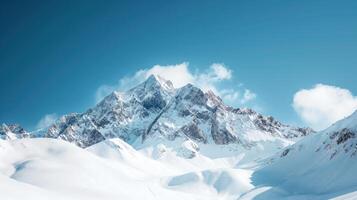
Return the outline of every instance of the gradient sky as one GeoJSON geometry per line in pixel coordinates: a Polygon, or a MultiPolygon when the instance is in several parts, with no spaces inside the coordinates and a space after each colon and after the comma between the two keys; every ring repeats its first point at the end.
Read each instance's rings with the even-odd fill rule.
{"type": "Polygon", "coordinates": [[[318,83],[333,85],[350,90],[353,94],[357,94],[357,1],[308,0],[304,1],[253,1],[75,1],[10,1],[0,1],[0,122],[11,123],[17,122],[32,130],[43,116],[50,113],[65,114],[71,112],[81,112],[94,105],[96,88],[104,84],[116,84],[119,79],[127,75],[132,75],[140,69],[149,68],[156,64],[167,65],[189,62],[191,70],[204,70],[213,63],[223,63],[233,71],[234,80],[227,84],[242,84],[258,95],[254,104],[262,108],[263,113],[272,115],[285,122],[303,124],[291,106],[294,94],[300,89],[309,88],[318,83]]]}

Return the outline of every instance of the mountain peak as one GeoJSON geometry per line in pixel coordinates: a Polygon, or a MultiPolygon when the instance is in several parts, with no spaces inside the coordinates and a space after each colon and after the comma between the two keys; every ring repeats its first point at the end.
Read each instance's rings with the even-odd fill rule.
{"type": "Polygon", "coordinates": [[[213,107],[216,106],[224,106],[222,99],[218,96],[214,94],[215,93],[211,90],[208,90],[205,94],[208,100],[209,106],[213,107]]]}
{"type": "Polygon", "coordinates": [[[143,82],[146,87],[156,86],[160,86],[166,90],[174,90],[174,89],[173,85],[171,81],[165,79],[158,75],[151,74],[147,79],[143,82]]]}
{"type": "Polygon", "coordinates": [[[202,105],[206,104],[207,100],[207,98],[204,93],[201,89],[189,83],[190,84],[188,84],[181,88],[177,94],[177,96],[178,96],[183,99],[194,104],[201,105],[202,105]]]}
{"type": "Polygon", "coordinates": [[[157,83],[160,81],[158,81],[158,77],[156,75],[152,74],[148,77],[147,78],[145,82],[148,84],[154,83],[152,84],[157,83]]]}
{"type": "Polygon", "coordinates": [[[109,96],[104,97],[104,99],[100,102],[97,104],[97,108],[98,106],[101,107],[109,107],[107,106],[111,107],[118,104],[121,100],[122,102],[122,94],[120,92],[114,91],[113,92],[108,95],[109,96]]]}

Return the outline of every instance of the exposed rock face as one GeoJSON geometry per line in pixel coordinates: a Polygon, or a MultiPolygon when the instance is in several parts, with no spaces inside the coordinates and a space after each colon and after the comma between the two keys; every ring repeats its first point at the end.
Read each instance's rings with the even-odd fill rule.
{"type": "Polygon", "coordinates": [[[342,129],[341,131],[337,132],[338,137],[336,141],[337,144],[340,144],[345,142],[351,138],[354,138],[356,134],[356,133],[348,129],[342,129]]]}
{"type": "Polygon", "coordinates": [[[335,130],[328,133],[328,137],[324,140],[320,147],[317,148],[316,152],[320,152],[323,148],[324,151],[330,152],[330,159],[332,159],[338,154],[342,152],[345,153],[350,153],[352,157],[353,155],[354,157],[357,153],[357,139],[356,141],[357,130],[355,129],[347,128],[343,128],[339,130],[335,130]]]}
{"type": "Polygon", "coordinates": [[[201,143],[213,143],[221,145],[233,143],[239,143],[243,145],[250,145],[251,141],[244,136],[253,131],[257,131],[271,136],[283,138],[296,138],[304,136],[313,131],[309,129],[297,128],[282,124],[271,117],[265,117],[250,109],[234,109],[224,104],[222,100],[211,91],[205,93],[200,89],[190,84],[178,89],[173,88],[172,83],[156,76],[150,76],[147,80],[135,87],[124,93],[114,92],[106,97],[92,109],[80,114],[76,113],[63,116],[47,129],[43,131],[45,137],[58,138],[72,142],[82,147],[87,147],[108,138],[119,137],[130,144],[139,143],[143,143],[149,137],[162,139],[172,141],[179,137],[201,143]]]}
{"type": "Polygon", "coordinates": [[[192,123],[186,126],[184,126],[177,132],[181,132],[183,133],[188,137],[195,141],[206,143],[207,142],[207,138],[199,128],[195,122],[192,123]]]}

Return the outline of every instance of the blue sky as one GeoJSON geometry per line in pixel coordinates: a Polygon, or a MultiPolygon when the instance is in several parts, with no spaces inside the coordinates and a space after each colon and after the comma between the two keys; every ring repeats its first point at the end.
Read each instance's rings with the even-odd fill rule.
{"type": "MultiPolygon", "coordinates": [[[[352,105],[347,109],[354,108],[357,91],[356,77],[357,71],[357,1],[279,1],[272,1],[98,1],[44,1],[24,2],[16,1],[0,2],[0,122],[11,123],[17,122],[32,130],[41,118],[47,114],[56,113],[60,115],[71,112],[81,112],[94,105],[96,92],[103,85],[115,86],[122,77],[132,77],[141,69],[149,69],[155,65],[174,65],[186,62],[191,73],[195,75],[209,74],[213,63],[221,64],[231,72],[232,77],[219,83],[219,90],[226,88],[242,92],[247,88],[257,96],[245,106],[254,107],[285,122],[302,125],[308,124],[305,117],[292,106],[295,93],[303,89],[315,89],[323,92],[325,98],[319,100],[329,99],[331,94],[337,96],[334,104],[352,105]],[[330,85],[316,89],[315,84],[330,85]],[[340,90],[348,93],[340,95],[340,90]]],[[[306,107],[311,101],[298,104],[306,107]]],[[[345,109],[339,108],[336,112],[345,109]]]]}

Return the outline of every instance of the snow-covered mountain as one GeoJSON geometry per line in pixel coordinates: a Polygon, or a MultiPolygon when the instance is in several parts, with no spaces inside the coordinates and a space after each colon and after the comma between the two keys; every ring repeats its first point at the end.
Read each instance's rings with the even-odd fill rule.
{"type": "MultiPolygon", "coordinates": [[[[87,147],[109,138],[120,138],[138,149],[156,143],[172,143],[172,141],[192,141],[191,149],[200,144],[215,144],[219,145],[238,144],[247,149],[257,145],[260,141],[279,140],[279,149],[294,141],[313,132],[311,129],[294,127],[283,124],[271,117],[266,117],[250,109],[233,108],[224,104],[222,100],[212,92],[204,92],[200,89],[190,84],[178,89],[174,88],[171,82],[157,76],[152,75],[147,80],[135,87],[125,92],[113,92],[94,107],[83,113],[75,113],[63,116],[47,129],[39,131],[44,137],[59,138],[76,144],[81,147],[87,147]]],[[[181,146],[181,143],[176,145],[181,146]]]]}
{"type": "Polygon", "coordinates": [[[295,200],[348,199],[357,199],[357,160],[357,111],[349,117],[338,122],[322,132],[312,134],[312,129],[294,127],[280,123],[273,118],[264,116],[250,109],[239,109],[226,106],[219,97],[210,92],[205,92],[190,84],[178,89],[173,88],[171,82],[152,76],[148,80],[125,92],[114,92],[105,98],[96,106],[83,113],[76,113],[63,116],[48,128],[33,132],[27,132],[18,125],[2,125],[0,131],[0,199],[94,199],[126,199],[130,200],[149,199],[162,200],[166,199],[197,200],[202,199],[253,200],[291,199],[295,200]]]}

